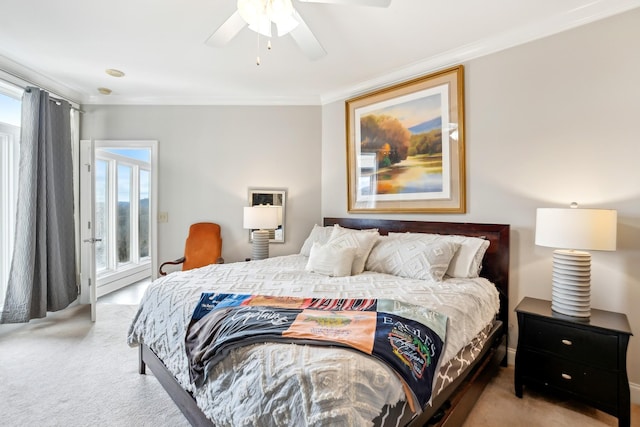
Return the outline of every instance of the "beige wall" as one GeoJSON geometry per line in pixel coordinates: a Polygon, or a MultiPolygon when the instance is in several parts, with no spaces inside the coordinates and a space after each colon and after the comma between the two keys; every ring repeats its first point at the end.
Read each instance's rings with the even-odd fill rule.
{"type": "MultiPolygon", "coordinates": [[[[630,340],[628,363],[634,401],[640,402],[640,240],[640,58],[638,41],[640,37],[640,9],[465,63],[467,150],[467,179],[468,213],[458,215],[378,215],[386,218],[506,223],[511,224],[510,347],[515,347],[517,335],[514,308],[524,296],[551,299],[551,248],[534,246],[535,208],[540,207],[566,206],[574,200],[584,207],[604,207],[618,210],[618,251],[592,253],[592,307],[626,313],[636,336],[630,340]]],[[[344,101],[323,106],[322,171],[322,216],[346,216],[346,165],[344,101]]]]}
{"type": "Polygon", "coordinates": [[[302,107],[128,106],[84,106],[81,127],[81,139],[151,139],[159,141],[159,211],[168,212],[169,222],[158,224],[158,262],[175,259],[182,255],[186,234],[191,223],[202,221],[218,222],[222,226],[223,254],[227,262],[243,260],[251,254],[248,232],[242,228],[242,208],[247,205],[248,187],[282,188],[288,189],[286,219],[285,244],[270,244],[271,256],[297,252],[315,222],[320,220],[320,107],[302,107]]]}

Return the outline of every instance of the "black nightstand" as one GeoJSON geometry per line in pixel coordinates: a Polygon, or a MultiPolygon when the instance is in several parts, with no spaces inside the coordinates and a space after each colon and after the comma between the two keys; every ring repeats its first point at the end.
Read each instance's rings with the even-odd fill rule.
{"type": "Polygon", "coordinates": [[[523,383],[556,392],[576,399],[617,417],[620,426],[630,426],[630,392],[626,366],[626,357],[629,338],[632,334],[627,317],[623,314],[592,309],[590,319],[581,319],[552,312],[550,301],[531,298],[524,298],[516,308],[519,330],[519,336],[515,364],[515,392],[518,397],[523,396],[523,383]]]}

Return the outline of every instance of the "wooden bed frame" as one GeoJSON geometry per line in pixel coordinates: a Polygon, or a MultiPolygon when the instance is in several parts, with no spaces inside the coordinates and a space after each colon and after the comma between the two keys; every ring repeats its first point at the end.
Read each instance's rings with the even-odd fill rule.
{"type": "MultiPolygon", "coordinates": [[[[415,232],[422,233],[455,234],[484,238],[491,241],[484,258],[481,275],[494,283],[499,291],[501,308],[487,344],[478,358],[462,375],[435,397],[432,406],[425,409],[421,415],[408,422],[408,426],[434,425],[439,426],[461,426],[481,394],[486,384],[494,375],[500,365],[506,366],[507,333],[508,329],[509,261],[510,225],[465,223],[384,220],[362,218],[324,218],[324,225],[338,224],[344,227],[358,229],[377,228],[383,236],[389,232],[415,232]]],[[[139,358],[139,374],[145,374],[147,365],[188,420],[192,426],[214,426],[197,405],[192,395],[183,389],[163,363],[147,345],[140,345],[139,358]]]]}

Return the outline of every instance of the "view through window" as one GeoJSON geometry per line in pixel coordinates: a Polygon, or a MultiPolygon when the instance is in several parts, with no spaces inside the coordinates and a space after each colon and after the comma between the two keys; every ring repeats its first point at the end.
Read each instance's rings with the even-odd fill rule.
{"type": "Polygon", "coordinates": [[[95,217],[96,237],[103,239],[96,243],[96,273],[103,282],[108,277],[150,262],[149,242],[150,234],[149,202],[150,186],[150,149],[112,148],[101,148],[96,150],[95,174],[95,217]]]}
{"type": "Polygon", "coordinates": [[[19,143],[21,112],[21,101],[0,92],[0,227],[0,310],[3,306],[10,268],[13,249],[15,227],[19,158],[19,143]]]}

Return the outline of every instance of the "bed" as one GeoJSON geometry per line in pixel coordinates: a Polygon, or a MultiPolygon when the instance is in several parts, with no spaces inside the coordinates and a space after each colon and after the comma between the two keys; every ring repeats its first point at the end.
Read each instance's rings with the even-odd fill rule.
{"type": "Polygon", "coordinates": [[[193,426],[232,425],[298,425],[297,416],[304,415],[308,425],[460,425],[500,364],[506,364],[506,335],[508,320],[509,225],[384,220],[349,218],[325,218],[322,227],[326,230],[337,225],[341,230],[377,230],[380,236],[403,239],[420,233],[462,236],[482,239],[489,243],[481,259],[480,277],[468,281],[448,277],[436,286],[426,288],[415,279],[399,279],[393,274],[367,271],[346,277],[329,278],[315,272],[301,272],[311,261],[303,254],[242,263],[210,266],[195,271],[174,273],[156,281],[147,290],[131,326],[128,338],[129,345],[139,345],[139,373],[144,374],[148,366],[193,426]],[[352,350],[276,343],[252,344],[232,353],[215,367],[205,388],[195,388],[184,371],[187,365],[184,344],[186,326],[201,293],[206,291],[262,294],[278,296],[367,297],[399,299],[411,302],[433,292],[433,305],[441,307],[458,327],[447,327],[447,342],[430,402],[415,413],[410,410],[410,399],[401,397],[404,389],[379,361],[357,354],[352,350]],[[466,298],[474,309],[443,305],[454,289],[477,289],[496,304],[481,301],[475,294],[466,298]],[[487,323],[479,327],[466,318],[477,310],[487,323]],[[367,399],[356,397],[362,390],[367,390],[367,399]],[[267,412],[270,418],[259,418],[267,412]],[[288,406],[291,413],[282,410],[288,406]]]}

